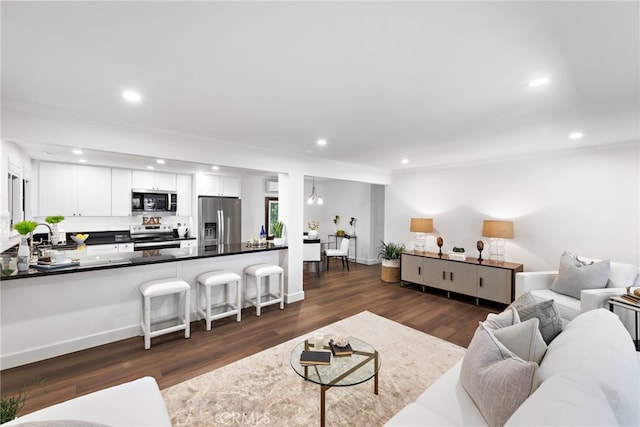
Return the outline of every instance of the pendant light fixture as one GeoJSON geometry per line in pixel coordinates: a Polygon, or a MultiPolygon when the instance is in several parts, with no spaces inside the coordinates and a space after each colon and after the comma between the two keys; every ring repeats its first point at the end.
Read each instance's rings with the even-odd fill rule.
{"type": "Polygon", "coordinates": [[[318,205],[322,205],[323,204],[323,200],[322,196],[321,196],[316,193],[315,184],[315,177],[313,177],[312,192],[308,198],[307,201],[308,204],[312,204],[317,203],[318,205]]]}

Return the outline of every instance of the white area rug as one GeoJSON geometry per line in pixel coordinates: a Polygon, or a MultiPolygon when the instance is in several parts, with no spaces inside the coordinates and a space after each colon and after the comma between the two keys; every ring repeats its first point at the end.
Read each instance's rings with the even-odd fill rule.
{"type": "MultiPolygon", "coordinates": [[[[314,331],[259,353],[161,391],[174,426],[222,426],[237,425],[304,426],[320,425],[320,386],[306,381],[294,372],[289,362],[291,350],[302,340],[312,336],[314,331]]],[[[456,345],[366,311],[319,329],[323,334],[339,334],[357,337],[374,346],[380,353],[379,395],[373,393],[373,380],[355,386],[330,388],[326,394],[326,426],[375,426],[383,424],[407,404],[415,400],[427,387],[450,367],[463,357],[465,349],[456,345]]]]}

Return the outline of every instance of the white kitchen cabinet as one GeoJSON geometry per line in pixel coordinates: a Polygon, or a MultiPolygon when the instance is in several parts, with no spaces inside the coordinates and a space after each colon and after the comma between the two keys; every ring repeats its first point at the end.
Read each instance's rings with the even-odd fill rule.
{"type": "Polygon", "coordinates": [[[180,173],[177,177],[177,216],[192,216],[192,203],[193,199],[192,194],[192,177],[189,175],[180,175],[180,173]]]}
{"type": "Polygon", "coordinates": [[[132,188],[136,189],[155,190],[176,191],[176,174],[150,171],[144,171],[132,170],[132,188]]]}
{"type": "Polygon", "coordinates": [[[39,168],[39,204],[38,215],[43,216],[53,215],[74,216],[111,216],[111,169],[107,168],[56,163],[41,162],[39,168]]]}
{"type": "Polygon", "coordinates": [[[180,241],[180,248],[188,248],[197,247],[197,240],[184,240],[180,241]]]}
{"type": "Polygon", "coordinates": [[[241,187],[241,183],[239,178],[231,177],[222,177],[222,190],[223,196],[232,197],[240,197],[241,187]]]}
{"type": "Polygon", "coordinates": [[[112,193],[111,206],[111,216],[131,216],[131,199],[132,177],[132,171],[127,169],[114,169],[110,172],[112,173],[111,177],[112,183],[111,189],[112,193]]]}
{"type": "Polygon", "coordinates": [[[86,256],[104,255],[122,253],[129,253],[134,252],[133,243],[116,243],[112,244],[92,245],[86,245],[86,256]]]}
{"type": "Polygon", "coordinates": [[[134,244],[132,243],[121,243],[119,244],[118,245],[118,253],[130,253],[134,252],[134,244]]]}
{"type": "Polygon", "coordinates": [[[212,196],[240,197],[240,190],[241,184],[239,178],[231,177],[223,177],[211,175],[199,175],[197,181],[197,195],[212,196]]]}

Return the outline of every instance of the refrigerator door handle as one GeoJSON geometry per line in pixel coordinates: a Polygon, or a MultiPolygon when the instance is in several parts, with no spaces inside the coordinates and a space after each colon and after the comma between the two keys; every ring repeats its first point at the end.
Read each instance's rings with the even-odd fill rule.
{"type": "Polygon", "coordinates": [[[221,244],[225,243],[225,233],[224,220],[223,213],[222,209],[217,211],[218,221],[218,225],[220,230],[219,235],[219,239],[218,243],[221,244]]]}

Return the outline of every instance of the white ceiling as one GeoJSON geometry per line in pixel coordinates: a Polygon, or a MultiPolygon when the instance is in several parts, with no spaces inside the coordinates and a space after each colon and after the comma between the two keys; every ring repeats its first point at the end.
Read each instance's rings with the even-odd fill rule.
{"type": "Polygon", "coordinates": [[[171,131],[296,154],[349,162],[387,170],[476,161],[489,158],[522,156],[551,150],[640,140],[640,2],[126,2],[2,2],[2,106],[114,124],[171,131]],[[126,88],[137,88],[145,98],[138,106],[125,103],[119,95],[126,88]],[[538,88],[527,87],[528,80],[548,75],[551,84],[538,88]],[[569,140],[568,133],[579,129],[586,135],[579,141],[569,140]],[[327,138],[327,147],[315,147],[317,138],[327,138]]]}

